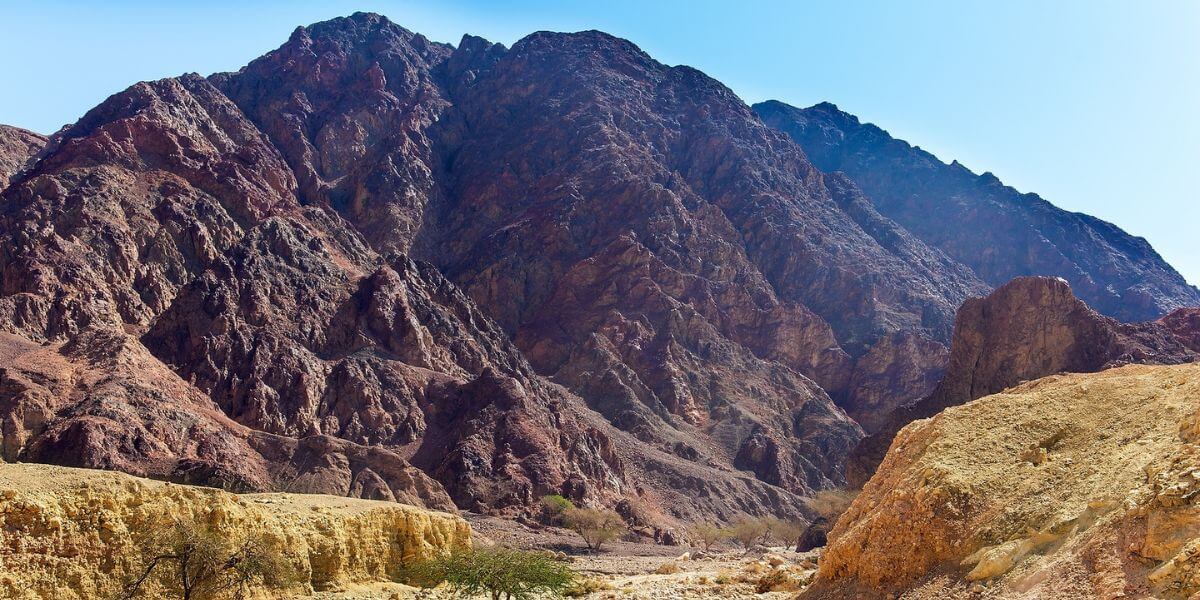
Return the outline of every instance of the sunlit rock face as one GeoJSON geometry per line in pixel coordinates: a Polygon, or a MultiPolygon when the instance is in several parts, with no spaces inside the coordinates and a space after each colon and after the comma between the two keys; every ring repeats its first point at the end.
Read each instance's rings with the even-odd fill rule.
{"type": "Polygon", "coordinates": [[[816,581],[800,598],[968,597],[985,589],[988,598],[1114,598],[1132,595],[1161,598],[1191,598],[1200,590],[1196,557],[1200,539],[1196,468],[1200,466],[1196,398],[1200,390],[1200,365],[1128,365],[1095,373],[1048,376],[946,410],[932,418],[913,422],[900,431],[881,466],[831,532],[816,581]]]}
{"type": "Polygon", "coordinates": [[[5,125],[0,125],[0,192],[7,186],[9,181],[45,146],[47,139],[43,136],[30,131],[5,125]]]}

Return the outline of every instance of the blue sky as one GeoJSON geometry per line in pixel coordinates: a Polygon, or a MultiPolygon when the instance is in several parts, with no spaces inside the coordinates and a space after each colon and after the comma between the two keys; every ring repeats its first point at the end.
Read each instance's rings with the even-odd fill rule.
{"type": "Polygon", "coordinates": [[[359,10],[374,10],[435,40],[454,43],[467,32],[509,45],[530,31],[600,29],[629,39],[666,64],[689,64],[726,83],[749,103],[773,98],[804,107],[826,99],[949,161],[955,158],[977,172],[990,171],[1022,191],[1033,191],[1064,208],[1097,215],[1147,239],[1193,283],[1200,283],[1200,203],[1196,193],[1200,159],[1200,1],[1031,0],[878,2],[667,2],[614,0],[590,2],[524,0],[514,2],[366,0],[354,2],[273,1],[144,2],[128,1],[89,2],[0,0],[0,121],[49,133],[135,81],[195,72],[231,71],[283,42],[294,27],[359,10]]]}

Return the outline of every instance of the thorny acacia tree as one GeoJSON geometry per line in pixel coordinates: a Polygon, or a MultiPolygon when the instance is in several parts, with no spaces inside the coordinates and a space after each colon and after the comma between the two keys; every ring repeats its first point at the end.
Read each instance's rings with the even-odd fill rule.
{"type": "Polygon", "coordinates": [[[125,600],[146,596],[147,588],[152,581],[161,591],[183,600],[209,600],[228,597],[241,598],[249,585],[257,583],[270,586],[283,585],[289,581],[290,567],[279,558],[278,550],[263,535],[249,535],[236,540],[210,527],[187,521],[177,521],[173,523],[151,528],[141,534],[138,541],[142,551],[141,566],[135,577],[128,581],[120,597],[125,600]]]}

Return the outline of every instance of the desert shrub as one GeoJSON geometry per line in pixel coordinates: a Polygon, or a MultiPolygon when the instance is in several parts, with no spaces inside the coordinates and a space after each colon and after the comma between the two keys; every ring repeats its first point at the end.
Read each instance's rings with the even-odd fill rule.
{"type": "Polygon", "coordinates": [[[764,574],[754,583],[756,592],[760,594],[776,591],[796,591],[801,585],[800,581],[794,577],[788,571],[781,569],[775,569],[764,574]]]}
{"type": "Polygon", "coordinates": [[[623,520],[633,526],[656,527],[654,513],[642,498],[634,496],[630,496],[622,499],[614,507],[615,512],[622,517],[623,520]]]}
{"type": "Polygon", "coordinates": [[[833,523],[847,510],[857,495],[858,491],[838,490],[822,490],[807,501],[807,505],[818,515],[833,523]]]}
{"type": "Polygon", "coordinates": [[[680,570],[679,566],[673,561],[668,561],[659,565],[654,572],[655,574],[666,575],[678,573],[680,570]]]}
{"type": "Polygon", "coordinates": [[[562,595],[568,597],[581,597],[589,595],[596,592],[611,590],[612,586],[606,582],[597,578],[587,577],[576,577],[575,580],[562,591],[562,595]]]}
{"type": "Polygon", "coordinates": [[[567,591],[575,581],[575,576],[565,563],[544,552],[533,552],[502,548],[473,549],[455,552],[438,557],[409,563],[401,571],[401,580],[410,585],[425,588],[432,588],[444,583],[457,594],[466,597],[485,594],[493,600],[522,600],[545,594],[560,595],[567,591]]]}
{"type": "Polygon", "coordinates": [[[689,532],[694,542],[699,542],[703,547],[706,552],[711,552],[713,546],[722,541],[729,538],[731,534],[729,530],[711,524],[703,523],[699,523],[691,526],[689,532]]]}
{"type": "Polygon", "coordinates": [[[281,548],[263,535],[248,535],[240,536],[189,521],[177,521],[148,528],[137,536],[140,551],[140,567],[134,571],[137,575],[126,582],[120,598],[159,597],[163,594],[185,600],[205,600],[242,596],[250,586],[283,587],[297,580],[288,562],[281,559],[281,548]],[[158,587],[152,595],[147,588],[155,583],[158,587]]]}
{"type": "Polygon", "coordinates": [[[555,524],[561,524],[563,516],[565,512],[576,508],[572,501],[560,495],[548,495],[541,498],[541,502],[544,514],[549,522],[555,524]]]}
{"type": "Polygon", "coordinates": [[[576,508],[565,511],[563,515],[563,520],[566,527],[578,533],[584,540],[588,548],[598,552],[603,544],[622,535],[627,531],[627,527],[619,515],[610,510],[600,509],[586,509],[576,508]]]}
{"type": "Polygon", "coordinates": [[[769,530],[769,524],[766,519],[756,518],[745,518],[735,523],[729,530],[731,538],[747,551],[748,551],[756,544],[763,540],[769,530]]]}
{"type": "Polygon", "coordinates": [[[786,546],[795,546],[807,529],[808,525],[803,521],[792,519],[784,519],[772,518],[767,521],[768,531],[769,536],[786,546]]]}

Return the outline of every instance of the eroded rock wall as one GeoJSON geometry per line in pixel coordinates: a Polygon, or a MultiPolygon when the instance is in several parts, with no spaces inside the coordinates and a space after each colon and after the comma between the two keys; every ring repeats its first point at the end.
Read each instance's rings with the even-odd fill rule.
{"type": "MultiPolygon", "coordinates": [[[[29,464],[0,464],[0,596],[17,600],[79,600],[116,597],[130,577],[140,574],[141,536],[157,528],[170,528],[175,521],[200,524],[231,536],[255,534],[270,542],[296,581],[283,590],[250,589],[252,597],[281,598],[364,583],[390,581],[401,562],[471,546],[471,527],[460,517],[399,504],[317,495],[289,494],[233,494],[218,490],[152,481],[118,473],[29,464]]],[[[150,597],[156,596],[154,587],[145,590],[150,597]]]]}

